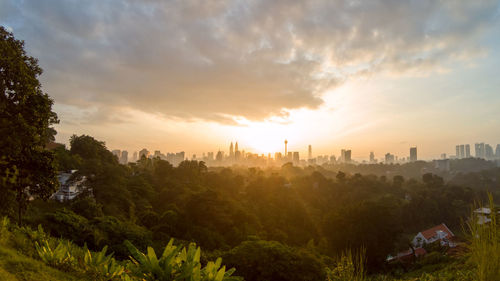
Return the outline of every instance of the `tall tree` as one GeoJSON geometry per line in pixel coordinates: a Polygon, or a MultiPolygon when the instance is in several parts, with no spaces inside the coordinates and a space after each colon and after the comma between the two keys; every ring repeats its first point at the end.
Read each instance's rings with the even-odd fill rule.
{"type": "Polygon", "coordinates": [[[53,139],[55,130],[50,126],[58,122],[57,115],[52,110],[53,101],[42,89],[41,84],[38,79],[42,72],[36,59],[26,54],[23,41],[16,40],[11,32],[0,26],[0,142],[0,177],[10,179],[0,181],[0,193],[14,196],[17,203],[18,219],[20,225],[23,212],[26,208],[31,196],[36,196],[47,199],[58,187],[57,175],[53,153],[45,149],[47,142],[53,139]]]}

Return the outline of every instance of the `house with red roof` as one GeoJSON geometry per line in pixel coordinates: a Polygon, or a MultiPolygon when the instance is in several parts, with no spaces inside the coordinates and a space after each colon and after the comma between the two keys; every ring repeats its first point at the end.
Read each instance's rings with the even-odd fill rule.
{"type": "Polygon", "coordinates": [[[451,240],[453,239],[454,235],[452,231],[443,223],[426,230],[420,232],[416,235],[412,241],[413,246],[416,248],[420,248],[426,244],[430,244],[439,241],[442,246],[454,247],[455,245],[451,240]]]}

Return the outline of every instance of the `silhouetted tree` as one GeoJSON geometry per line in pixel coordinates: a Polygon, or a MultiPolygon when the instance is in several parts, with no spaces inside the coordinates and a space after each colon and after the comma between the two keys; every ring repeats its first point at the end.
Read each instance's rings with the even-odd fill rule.
{"type": "Polygon", "coordinates": [[[36,196],[47,199],[56,189],[58,185],[57,176],[53,153],[45,149],[47,142],[54,139],[55,130],[49,127],[58,122],[57,115],[52,110],[53,101],[43,91],[38,78],[42,71],[36,59],[27,55],[24,49],[24,42],[15,39],[13,35],[4,28],[0,26],[0,148],[1,161],[0,168],[0,177],[9,179],[1,181],[1,191],[5,194],[15,195],[18,212],[18,223],[21,224],[23,211],[26,209],[30,196],[36,196]]]}

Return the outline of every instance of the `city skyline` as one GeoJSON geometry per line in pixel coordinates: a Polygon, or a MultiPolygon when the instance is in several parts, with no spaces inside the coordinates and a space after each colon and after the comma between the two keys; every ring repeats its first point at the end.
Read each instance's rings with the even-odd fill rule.
{"type": "MultiPolygon", "coordinates": [[[[162,156],[161,158],[176,157],[175,164],[181,163],[182,159],[195,160],[206,160],[206,155],[213,160],[218,158],[223,159],[230,159],[237,161],[246,157],[246,154],[267,159],[282,160],[285,162],[298,162],[298,159],[306,161],[303,163],[316,164],[308,161],[323,157],[334,160],[334,162],[347,163],[366,163],[370,164],[381,163],[406,163],[415,162],[420,160],[427,161],[446,159],[480,158],[488,160],[500,160],[500,144],[492,145],[485,143],[474,143],[474,151],[471,151],[471,144],[461,144],[455,146],[456,155],[444,153],[431,158],[422,158],[417,146],[410,146],[406,154],[397,154],[390,151],[377,154],[373,150],[363,157],[352,157],[352,149],[341,149],[338,154],[334,152],[313,154],[313,146],[309,144],[306,151],[288,149],[288,140],[284,139],[283,150],[265,153],[258,153],[251,150],[239,149],[238,141],[230,142],[228,150],[219,148],[214,151],[205,151],[198,154],[196,153],[191,154],[183,150],[178,152],[169,152],[165,155],[158,150],[153,154],[146,148],[134,152],[132,159],[133,162],[137,161],[144,154],[151,157],[162,156]],[[289,160],[297,158],[297,161],[289,160]],[[182,157],[178,158],[181,153],[182,157]]],[[[124,156],[120,152],[128,153],[128,150],[113,149],[112,151],[118,158],[121,163],[124,156]]]]}

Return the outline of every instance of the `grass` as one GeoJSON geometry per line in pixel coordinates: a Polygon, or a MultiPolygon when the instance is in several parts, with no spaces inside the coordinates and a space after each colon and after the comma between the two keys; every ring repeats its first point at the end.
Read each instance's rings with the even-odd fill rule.
{"type": "Polygon", "coordinates": [[[0,248],[0,280],[5,281],[30,281],[34,280],[41,281],[54,281],[89,280],[83,276],[60,271],[46,265],[40,261],[23,255],[14,249],[2,246],[0,248]]]}
{"type": "Polygon", "coordinates": [[[473,218],[468,225],[470,232],[470,261],[475,266],[475,280],[482,281],[491,281],[500,280],[500,236],[497,210],[494,205],[492,195],[489,193],[489,206],[492,211],[491,214],[491,222],[487,224],[478,224],[476,219],[473,218]]]}

